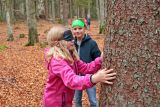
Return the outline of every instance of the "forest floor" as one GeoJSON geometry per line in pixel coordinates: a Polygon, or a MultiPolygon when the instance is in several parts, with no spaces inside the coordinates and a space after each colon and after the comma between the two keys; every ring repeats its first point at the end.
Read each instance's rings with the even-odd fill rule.
{"type": "MultiPolygon", "coordinates": [[[[16,22],[13,26],[14,37],[14,41],[10,42],[6,41],[7,36],[6,33],[7,28],[6,23],[0,23],[0,107],[42,107],[42,100],[43,92],[45,85],[47,75],[47,71],[44,63],[43,52],[44,48],[42,48],[42,44],[46,41],[46,33],[52,26],[56,26],[57,25],[50,22],[42,20],[39,20],[37,24],[40,43],[38,43],[34,46],[25,47],[25,43],[26,44],[28,40],[28,36],[27,35],[28,33],[27,26],[26,22],[16,22]],[[21,34],[25,34],[25,38],[20,38],[19,35],[21,34]]],[[[91,25],[91,29],[87,32],[92,35],[91,36],[98,44],[101,50],[102,50],[103,46],[104,36],[99,34],[98,33],[98,25],[97,21],[92,21],[91,25]]],[[[86,93],[85,91],[82,99],[83,103],[83,107],[89,107],[88,97],[86,93]]],[[[100,86],[101,85],[97,84],[97,98],[99,98],[99,92],[100,86]]]]}

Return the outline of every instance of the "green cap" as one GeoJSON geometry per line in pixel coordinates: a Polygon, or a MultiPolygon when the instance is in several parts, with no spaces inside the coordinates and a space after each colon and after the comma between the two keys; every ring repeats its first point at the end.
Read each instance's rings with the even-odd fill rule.
{"type": "Polygon", "coordinates": [[[78,19],[77,20],[73,20],[72,23],[72,27],[74,27],[78,26],[82,28],[85,26],[84,22],[82,20],[78,19]]]}

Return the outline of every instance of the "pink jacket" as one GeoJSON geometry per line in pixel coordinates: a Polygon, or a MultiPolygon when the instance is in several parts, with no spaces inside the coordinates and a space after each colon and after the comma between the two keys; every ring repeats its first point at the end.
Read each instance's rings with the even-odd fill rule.
{"type": "Polygon", "coordinates": [[[92,62],[87,64],[79,60],[80,61],[75,61],[75,64],[72,65],[65,60],[52,58],[50,62],[51,63],[47,63],[48,69],[48,77],[44,93],[43,100],[43,107],[72,107],[72,102],[74,94],[74,90],[81,90],[92,87],[94,84],[91,83],[90,78],[91,74],[92,74],[98,71],[101,67],[102,62],[101,58],[98,58],[93,61],[92,62]],[[83,76],[76,75],[76,71],[78,73],[84,73],[87,75],[83,76]]]}

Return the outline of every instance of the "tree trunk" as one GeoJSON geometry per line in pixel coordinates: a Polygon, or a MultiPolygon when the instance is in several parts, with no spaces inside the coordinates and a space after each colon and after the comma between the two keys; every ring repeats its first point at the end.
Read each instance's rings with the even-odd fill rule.
{"type": "Polygon", "coordinates": [[[64,12],[63,5],[63,0],[60,0],[60,19],[62,24],[64,22],[64,18],[63,13],[64,12]]]}
{"type": "Polygon", "coordinates": [[[72,0],[69,0],[69,18],[71,18],[72,20],[73,16],[73,8],[72,4],[73,6],[72,0]]]}
{"type": "MultiPolygon", "coordinates": [[[[37,18],[45,19],[46,17],[45,13],[46,15],[45,10],[45,1],[47,0],[37,0],[36,6],[37,4],[36,9],[36,14],[37,18]]],[[[47,6],[48,8],[48,5],[47,6]]]]}
{"type": "Polygon", "coordinates": [[[11,10],[14,10],[10,7],[13,7],[10,5],[12,5],[11,1],[12,2],[11,0],[6,0],[6,15],[7,29],[7,41],[13,41],[14,40],[13,33],[13,29],[11,23],[11,12],[12,14],[11,10]]]}
{"type": "Polygon", "coordinates": [[[48,0],[44,0],[45,10],[45,15],[46,19],[49,19],[49,11],[48,4],[48,0]]]}
{"type": "Polygon", "coordinates": [[[55,21],[55,0],[52,0],[51,4],[52,4],[51,8],[52,6],[52,20],[53,24],[55,21]]]}
{"type": "Polygon", "coordinates": [[[64,24],[67,25],[68,23],[69,10],[69,5],[68,0],[63,0],[63,4],[64,2],[63,6],[63,10],[64,20],[64,24]]]}
{"type": "Polygon", "coordinates": [[[91,7],[91,1],[89,0],[88,3],[88,7],[87,16],[91,17],[91,11],[90,13],[91,9],[90,11],[91,7]]]}
{"type": "Polygon", "coordinates": [[[104,33],[105,29],[106,22],[105,21],[105,1],[107,0],[101,0],[99,1],[100,5],[100,13],[99,20],[100,18],[99,25],[99,29],[100,27],[99,31],[100,35],[102,33],[104,33]]]}
{"type": "Polygon", "coordinates": [[[38,38],[37,30],[36,17],[35,18],[36,14],[35,5],[35,1],[33,0],[26,0],[26,4],[27,14],[27,20],[29,33],[28,36],[28,43],[25,45],[30,46],[31,46],[38,42],[39,41],[38,38]]]}
{"type": "Polygon", "coordinates": [[[13,10],[15,20],[22,19],[26,19],[26,11],[25,4],[25,0],[11,0],[14,2],[13,5],[14,3],[12,11],[13,9],[14,11],[13,10]]]}
{"type": "Polygon", "coordinates": [[[105,44],[104,55],[105,58],[104,63],[104,67],[113,68],[117,73],[117,78],[113,86],[109,86],[101,83],[100,103],[100,107],[160,107],[160,13],[160,2],[157,0],[119,0],[115,1],[111,0],[107,0],[107,23],[105,44]]]}
{"type": "Polygon", "coordinates": [[[97,17],[99,24],[100,22],[100,9],[99,0],[96,0],[96,5],[97,17]]]}

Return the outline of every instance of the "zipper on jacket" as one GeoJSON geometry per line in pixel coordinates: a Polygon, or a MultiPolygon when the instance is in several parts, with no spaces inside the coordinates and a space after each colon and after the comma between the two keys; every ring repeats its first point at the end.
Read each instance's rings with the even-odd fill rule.
{"type": "Polygon", "coordinates": [[[62,96],[62,107],[66,106],[65,105],[65,93],[63,91],[62,96]]]}

